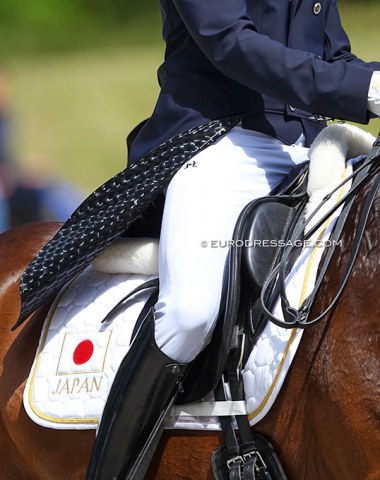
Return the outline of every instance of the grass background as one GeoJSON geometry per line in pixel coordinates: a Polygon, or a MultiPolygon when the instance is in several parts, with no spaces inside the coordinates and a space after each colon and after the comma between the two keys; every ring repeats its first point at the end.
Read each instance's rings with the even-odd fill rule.
{"type": "MultiPolygon", "coordinates": [[[[14,133],[13,144],[16,160],[36,171],[54,172],[79,185],[88,193],[126,165],[125,135],[139,122],[151,114],[158,92],[156,71],[163,57],[163,45],[160,34],[158,5],[147,21],[104,27],[101,22],[84,26],[85,34],[71,24],[65,42],[61,43],[54,35],[54,28],[29,38],[23,29],[3,31],[0,53],[11,83],[14,133]]],[[[344,4],[341,10],[343,23],[351,39],[353,50],[357,55],[367,60],[379,59],[380,31],[377,24],[380,17],[380,5],[376,2],[369,4],[344,4]]],[[[376,134],[380,128],[380,121],[375,120],[366,128],[376,134]]]]}

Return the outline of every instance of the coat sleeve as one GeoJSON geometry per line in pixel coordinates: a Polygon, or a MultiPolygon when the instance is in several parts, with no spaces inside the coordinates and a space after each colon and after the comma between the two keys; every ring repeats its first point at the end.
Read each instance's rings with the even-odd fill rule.
{"type": "Polygon", "coordinates": [[[331,4],[327,22],[326,37],[330,43],[328,61],[308,52],[292,49],[260,33],[247,12],[247,0],[173,0],[181,18],[190,34],[199,47],[216,68],[230,78],[251,89],[275,98],[283,102],[314,113],[364,123],[368,121],[367,98],[372,71],[377,67],[370,68],[351,54],[348,39],[341,25],[335,4],[331,4]]]}

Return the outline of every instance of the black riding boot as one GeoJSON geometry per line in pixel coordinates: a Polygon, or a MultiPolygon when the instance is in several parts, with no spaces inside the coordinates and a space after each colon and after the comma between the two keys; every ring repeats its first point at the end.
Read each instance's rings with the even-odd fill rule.
{"type": "Polygon", "coordinates": [[[167,357],[157,346],[154,339],[154,327],[153,312],[151,310],[132,343],[129,351],[121,364],[112,387],[104,410],[93,450],[87,477],[88,480],[109,480],[142,479],[149,464],[151,456],[142,454],[159,437],[162,424],[170,410],[176,396],[181,387],[181,381],[187,366],[178,363],[167,357]]]}

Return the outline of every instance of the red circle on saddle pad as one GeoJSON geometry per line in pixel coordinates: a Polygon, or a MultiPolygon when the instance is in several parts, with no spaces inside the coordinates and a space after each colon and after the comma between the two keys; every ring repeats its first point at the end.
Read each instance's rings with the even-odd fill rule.
{"type": "Polygon", "coordinates": [[[81,365],[85,363],[90,359],[92,355],[94,350],[94,346],[92,342],[89,340],[82,340],[77,346],[74,351],[73,356],[74,363],[77,365],[81,365]]]}

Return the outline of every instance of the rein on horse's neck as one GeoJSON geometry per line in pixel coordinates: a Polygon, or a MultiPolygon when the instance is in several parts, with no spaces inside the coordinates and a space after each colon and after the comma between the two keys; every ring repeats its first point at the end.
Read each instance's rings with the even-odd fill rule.
{"type": "Polygon", "coordinates": [[[330,192],[306,220],[302,223],[300,227],[294,230],[291,237],[290,245],[286,247],[279,263],[269,275],[261,291],[261,306],[266,317],[278,326],[285,328],[307,328],[320,322],[337,302],[348,280],[357,256],[361,239],[364,233],[370,211],[380,185],[379,163],[380,159],[380,133],[371,150],[362,165],[330,192]],[[340,206],[344,205],[332,235],[333,240],[338,240],[342,232],[350,211],[359,189],[369,181],[374,175],[377,175],[368,195],[360,217],[349,260],[345,271],[337,288],[337,292],[330,304],[322,313],[312,320],[309,319],[310,311],[317,293],[320,287],[336,247],[336,242],[331,243],[335,246],[329,249],[313,290],[299,308],[291,307],[286,294],[285,281],[286,277],[298,257],[301,249],[295,246],[292,240],[301,238],[306,227],[323,206],[339,188],[346,184],[349,180],[354,179],[353,185],[349,192],[345,195],[303,236],[303,240],[308,240],[340,206]],[[274,317],[268,307],[265,300],[268,290],[274,284],[278,284],[284,320],[274,317]]]}

